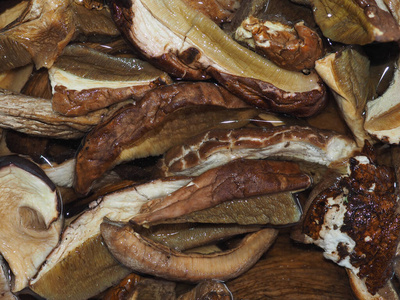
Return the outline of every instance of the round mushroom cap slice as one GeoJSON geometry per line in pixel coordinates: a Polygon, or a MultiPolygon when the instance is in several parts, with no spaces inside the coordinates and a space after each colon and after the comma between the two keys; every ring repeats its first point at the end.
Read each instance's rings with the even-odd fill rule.
{"type": "Polygon", "coordinates": [[[0,212],[1,225],[0,232],[0,252],[8,263],[14,276],[12,288],[13,293],[19,291],[26,287],[30,278],[34,276],[50,252],[58,243],[63,223],[61,212],[61,202],[54,184],[36,164],[19,156],[6,156],[0,158],[0,204],[2,208],[0,212]]]}

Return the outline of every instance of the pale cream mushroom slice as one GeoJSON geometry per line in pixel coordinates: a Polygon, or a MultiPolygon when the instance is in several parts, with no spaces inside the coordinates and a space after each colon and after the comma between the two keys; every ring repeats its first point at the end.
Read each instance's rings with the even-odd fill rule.
{"type": "Polygon", "coordinates": [[[365,140],[371,141],[370,136],[364,131],[364,111],[367,99],[371,99],[374,91],[369,79],[369,74],[370,62],[367,56],[363,54],[355,48],[345,48],[345,49],[328,55],[321,59],[316,61],[315,68],[324,81],[331,89],[345,121],[351,130],[359,147],[363,146],[365,140]]]}
{"type": "Polygon", "coordinates": [[[25,288],[31,278],[35,275],[47,256],[53,249],[58,244],[63,224],[63,218],[61,212],[61,202],[55,186],[40,168],[30,161],[18,156],[5,156],[0,158],[0,197],[3,208],[0,213],[2,222],[0,252],[9,265],[13,276],[12,291],[16,292],[25,288]]]}
{"type": "Polygon", "coordinates": [[[189,182],[189,178],[179,179],[160,179],[143,184],[130,186],[102,196],[90,204],[88,209],[71,222],[65,229],[62,235],[60,243],[49,255],[36,276],[30,283],[30,288],[39,295],[47,299],[71,299],[75,300],[82,299],[87,299],[94,296],[117,283],[132,271],[117,262],[108,251],[100,235],[100,225],[104,218],[119,222],[126,222],[138,213],[141,206],[151,199],[165,196],[189,182]]]}
{"type": "Polygon", "coordinates": [[[364,126],[365,130],[371,135],[387,143],[396,144],[400,143],[400,132],[399,128],[400,124],[400,95],[399,97],[400,89],[400,71],[398,67],[400,60],[396,62],[396,68],[390,85],[384,93],[379,97],[367,103],[366,108],[366,114],[364,126]]]}

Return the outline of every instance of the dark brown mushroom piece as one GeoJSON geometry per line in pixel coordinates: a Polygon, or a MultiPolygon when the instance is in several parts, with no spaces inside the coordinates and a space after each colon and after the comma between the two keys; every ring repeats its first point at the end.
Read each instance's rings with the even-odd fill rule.
{"type": "Polygon", "coordinates": [[[180,295],[176,300],[194,300],[199,299],[220,300],[233,300],[233,296],[226,284],[220,281],[214,280],[206,280],[198,284],[192,289],[184,294],[180,295]]]}
{"type": "MultiPolygon", "coordinates": [[[[283,161],[251,160],[236,160],[221,166],[210,170],[193,179],[190,183],[170,195],[161,199],[155,199],[142,206],[140,213],[131,220],[136,224],[148,226],[152,224],[179,217],[198,211],[213,207],[226,201],[233,200],[246,199],[244,206],[251,206],[249,198],[263,195],[289,191],[298,191],[306,189],[311,185],[311,181],[310,177],[301,171],[296,163],[283,161]]],[[[297,221],[299,217],[300,212],[294,200],[289,197],[283,207],[278,208],[279,204],[274,208],[274,199],[270,199],[270,209],[284,216],[281,218],[277,217],[278,223],[282,225],[297,221]]],[[[280,199],[283,203],[285,199],[280,199]]],[[[273,219],[271,215],[269,221],[273,219]]]]}
{"type": "Polygon", "coordinates": [[[0,71],[3,71],[26,65],[33,62],[38,70],[42,67],[49,68],[68,43],[80,34],[89,35],[118,36],[119,32],[116,28],[111,18],[109,10],[105,7],[101,10],[90,10],[72,0],[63,1],[59,0],[49,2],[41,0],[30,0],[26,8],[17,19],[12,22],[0,31],[0,71]]]}
{"type": "Polygon", "coordinates": [[[395,176],[393,170],[389,167],[375,164],[368,155],[358,155],[349,160],[349,174],[342,176],[340,180],[317,195],[314,199],[304,218],[303,229],[306,242],[316,244],[325,250],[324,256],[329,259],[344,267],[350,272],[355,292],[365,291],[372,299],[373,295],[379,295],[387,285],[393,274],[394,260],[399,241],[400,225],[400,216],[397,210],[397,201],[398,197],[395,191],[395,176]]]}
{"type": "Polygon", "coordinates": [[[190,182],[189,178],[150,181],[140,185],[131,185],[106,194],[91,202],[88,208],[70,222],[63,232],[60,242],[49,255],[37,274],[30,282],[29,287],[37,294],[46,299],[66,299],[83,300],[94,296],[116,284],[132,271],[121,265],[108,251],[100,234],[100,225],[105,217],[116,222],[127,222],[139,212],[141,206],[146,202],[154,198],[163,197],[190,182]]]}
{"type": "Polygon", "coordinates": [[[286,113],[301,117],[310,116],[321,110],[326,103],[326,91],[324,85],[318,75],[314,71],[307,75],[283,69],[235,41],[212,21],[204,15],[188,6],[182,0],[168,1],[133,0],[129,1],[113,1],[113,15],[116,22],[121,31],[144,56],[151,62],[172,75],[179,78],[200,80],[212,77],[229,90],[247,101],[253,105],[276,112],[286,113]]]}
{"type": "Polygon", "coordinates": [[[164,176],[179,175],[198,175],[207,170],[221,165],[237,158],[254,159],[279,158],[290,160],[301,160],[335,168],[335,164],[348,159],[358,148],[352,139],[346,136],[329,131],[305,126],[279,126],[271,128],[244,128],[224,130],[220,129],[209,131],[187,140],[184,144],[174,147],[167,151],[158,166],[164,176]]]}
{"type": "Polygon", "coordinates": [[[11,292],[11,274],[9,268],[3,258],[0,255],[0,297],[5,300],[18,300],[18,297],[11,292]]]}
{"type": "Polygon", "coordinates": [[[294,71],[301,71],[315,68],[315,61],[323,55],[324,50],[322,41],[317,32],[308,27],[301,21],[293,25],[283,23],[276,21],[263,21],[254,17],[249,17],[243,21],[240,27],[238,27],[235,33],[235,40],[243,42],[258,53],[264,56],[282,68],[294,71]]]}
{"type": "Polygon", "coordinates": [[[68,116],[84,115],[89,112],[107,107],[115,103],[130,99],[140,100],[147,91],[160,85],[171,84],[172,81],[167,74],[157,69],[148,63],[139,59],[126,57],[118,57],[106,54],[81,45],[71,45],[66,47],[61,55],[49,70],[49,76],[53,91],[52,106],[55,111],[68,116]]]}
{"type": "Polygon", "coordinates": [[[36,164],[24,158],[17,156],[2,156],[0,160],[0,201],[4,207],[1,211],[2,226],[0,252],[10,267],[13,277],[11,290],[16,293],[28,286],[28,282],[36,273],[48,255],[58,243],[63,224],[63,217],[61,213],[61,202],[54,184],[36,164]]]}
{"type": "Polygon", "coordinates": [[[160,155],[171,147],[181,143],[186,139],[207,130],[218,128],[236,128],[248,124],[251,119],[257,115],[257,110],[249,108],[247,104],[218,85],[202,82],[184,82],[182,83],[159,87],[150,91],[135,105],[128,105],[115,113],[111,118],[100,124],[87,135],[81,149],[77,154],[75,190],[83,195],[88,192],[93,182],[98,179],[108,170],[120,163],[142,157],[160,155]]]}
{"type": "Polygon", "coordinates": [[[169,280],[177,281],[198,282],[211,279],[226,280],[236,277],[243,273],[251,267],[271,245],[277,236],[277,231],[274,229],[263,229],[254,233],[249,234],[234,248],[212,254],[184,253],[176,251],[147,239],[136,233],[130,225],[122,225],[104,221],[101,225],[101,233],[108,248],[114,257],[123,264],[135,271],[156,276],[169,280]]]}
{"type": "Polygon", "coordinates": [[[352,44],[363,45],[375,42],[383,42],[398,41],[400,38],[400,26],[394,17],[380,1],[370,0],[365,1],[357,0],[353,1],[345,0],[311,0],[315,21],[319,26],[324,36],[334,41],[346,44],[352,44]]]}

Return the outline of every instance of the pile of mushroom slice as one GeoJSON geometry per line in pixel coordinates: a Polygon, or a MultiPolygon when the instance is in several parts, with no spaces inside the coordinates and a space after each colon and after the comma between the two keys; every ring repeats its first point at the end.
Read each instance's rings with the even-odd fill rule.
{"type": "MultiPolygon", "coordinates": [[[[400,40],[398,20],[392,1],[293,1],[311,6],[318,27],[308,28],[308,21],[292,24],[255,21],[251,17],[267,6],[267,1],[203,1],[199,8],[196,1],[114,0],[105,5],[99,1],[32,1],[23,1],[6,12],[0,23],[0,71],[16,71],[19,66],[24,67],[14,91],[0,90],[0,125],[5,136],[10,129],[41,138],[82,141],[75,156],[66,161],[41,165],[47,176],[38,171],[48,184],[56,202],[54,183],[61,190],[68,189],[85,209],[62,225],[61,204],[35,208],[24,204],[17,213],[29,230],[36,226],[42,234],[52,231],[50,242],[24,278],[12,257],[5,252],[0,252],[9,265],[1,264],[2,271],[11,272],[16,280],[1,277],[4,294],[13,299],[25,286],[46,299],[86,299],[97,295],[134,272],[166,281],[164,294],[169,296],[175,282],[228,281],[252,267],[274,242],[281,228],[301,224],[305,207],[299,205],[297,194],[311,191],[332,169],[343,175],[347,172],[347,160],[360,150],[366,139],[371,143],[399,143],[396,92],[399,74],[396,68],[392,85],[382,95],[374,94],[374,84],[369,81],[372,63],[359,45],[400,40]],[[303,50],[312,45],[319,48],[293,57],[295,62],[281,61],[280,47],[267,60],[259,49],[275,41],[261,42],[267,32],[272,37],[292,33],[288,38],[303,50]],[[319,124],[324,130],[307,125],[308,118],[320,112],[322,117],[331,91],[350,131],[339,135],[336,125],[319,124]],[[152,155],[151,174],[141,181],[122,185],[122,176],[116,175],[121,165],[131,166],[152,155]],[[52,96],[32,94],[24,85],[33,67],[50,75],[52,96]],[[252,39],[258,39],[254,51],[235,39],[230,27],[241,13],[249,17],[242,27],[251,31],[252,39]],[[288,114],[293,125],[276,126],[259,118],[267,111],[277,115],[288,114]],[[110,52],[106,47],[119,39],[121,33],[129,44],[121,52],[110,52]],[[109,181],[119,183],[109,193],[95,194],[109,181]],[[324,36],[343,44],[326,47],[324,36]],[[356,22],[330,23],[343,16],[356,22]],[[228,249],[217,247],[231,239],[234,246],[228,249]],[[40,215],[44,209],[53,209],[53,215],[40,215]],[[33,38],[46,36],[48,32],[58,33],[38,41],[33,38]],[[301,45],[303,36],[315,38],[301,45]],[[100,36],[107,43],[94,45],[100,36]],[[133,47],[140,56],[139,60],[128,47],[133,47]],[[239,5],[249,5],[248,11],[239,5]],[[213,253],[199,253],[210,249],[213,253]]],[[[349,277],[359,298],[370,297],[368,290],[361,291],[358,275],[350,272],[349,277]]],[[[129,297],[141,295],[143,286],[157,284],[149,280],[143,282],[129,297]]],[[[10,153],[1,141],[0,153],[10,153]]],[[[218,290],[218,285],[205,284],[218,290]]]]}

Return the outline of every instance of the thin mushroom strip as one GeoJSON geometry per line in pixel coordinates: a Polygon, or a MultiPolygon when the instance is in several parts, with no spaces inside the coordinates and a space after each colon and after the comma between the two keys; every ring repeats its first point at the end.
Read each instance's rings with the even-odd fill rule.
{"type": "Polygon", "coordinates": [[[277,236],[278,231],[270,228],[261,230],[251,234],[247,235],[237,247],[220,253],[201,255],[203,254],[185,254],[171,249],[140,236],[128,224],[122,227],[108,222],[101,223],[101,232],[104,240],[108,248],[115,258],[128,267],[135,271],[149,274],[170,280],[194,282],[210,279],[228,280],[236,277],[243,273],[251,267],[271,245],[277,236]]]}
{"type": "Polygon", "coordinates": [[[164,176],[181,175],[199,175],[207,170],[221,165],[237,158],[254,159],[264,159],[270,157],[278,157],[289,159],[302,160],[328,166],[343,159],[347,159],[357,148],[355,142],[346,136],[315,128],[302,126],[279,126],[271,128],[244,128],[224,130],[220,129],[209,131],[187,140],[184,144],[174,147],[167,151],[159,164],[159,168],[164,176]]]}

